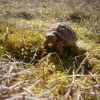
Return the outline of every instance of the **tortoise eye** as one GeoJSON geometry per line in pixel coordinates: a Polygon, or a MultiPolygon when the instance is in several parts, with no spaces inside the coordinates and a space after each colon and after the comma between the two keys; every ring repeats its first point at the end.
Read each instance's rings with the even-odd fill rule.
{"type": "Polygon", "coordinates": [[[64,28],[63,28],[58,29],[62,32],[63,30],[64,32],[64,28]]]}

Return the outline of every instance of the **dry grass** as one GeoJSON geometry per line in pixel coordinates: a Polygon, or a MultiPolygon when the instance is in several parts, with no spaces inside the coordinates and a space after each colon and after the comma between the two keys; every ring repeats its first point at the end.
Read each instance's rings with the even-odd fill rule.
{"type": "MultiPolygon", "coordinates": [[[[57,71],[57,66],[56,66],[51,62],[50,61],[52,54],[48,54],[47,56],[39,60],[39,62],[35,65],[30,64],[32,63],[27,63],[19,62],[14,59],[13,59],[8,55],[4,55],[0,63],[0,86],[0,96],[1,100],[16,100],[14,99],[20,100],[18,99],[25,100],[23,99],[32,100],[37,99],[39,100],[44,99],[42,100],[54,99],[58,100],[57,98],[59,98],[59,100],[69,100],[72,99],[77,100],[81,99],[86,100],[84,99],[91,100],[95,100],[93,99],[99,100],[100,92],[100,74],[98,73],[92,73],[88,71],[89,74],[84,74],[84,72],[85,68],[82,66],[88,56],[88,55],[86,56],[78,68],[77,70],[75,67],[76,66],[73,66],[71,75],[68,74],[68,70],[63,71],[65,72],[57,71]],[[80,74],[79,72],[80,69],[80,74]]],[[[56,54],[55,53],[55,57],[56,55],[59,62],[59,66],[61,63],[61,58],[60,60],[56,54]]]]}

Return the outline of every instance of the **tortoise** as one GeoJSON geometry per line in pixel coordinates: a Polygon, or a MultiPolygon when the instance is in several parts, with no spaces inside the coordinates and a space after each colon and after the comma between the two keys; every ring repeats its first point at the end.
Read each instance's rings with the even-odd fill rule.
{"type": "Polygon", "coordinates": [[[63,48],[64,46],[72,48],[74,47],[77,48],[76,41],[77,43],[77,38],[76,34],[72,28],[70,26],[63,22],[61,22],[53,24],[49,30],[48,31],[46,35],[46,39],[44,43],[44,47],[47,51],[48,50],[51,48],[55,48],[55,49],[58,54],[59,55],[63,55],[63,48]]]}

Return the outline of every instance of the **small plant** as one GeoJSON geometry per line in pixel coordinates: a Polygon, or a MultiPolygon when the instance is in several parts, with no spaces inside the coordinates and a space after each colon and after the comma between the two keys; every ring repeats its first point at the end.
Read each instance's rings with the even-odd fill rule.
{"type": "Polygon", "coordinates": [[[75,12],[71,13],[69,19],[73,21],[74,22],[83,22],[85,20],[89,20],[90,17],[89,16],[84,14],[85,13],[78,11],[80,12],[75,12]]]}
{"type": "Polygon", "coordinates": [[[20,18],[24,19],[29,20],[33,18],[32,14],[29,13],[25,11],[21,11],[21,12],[15,14],[16,19],[17,18],[20,18]]]}

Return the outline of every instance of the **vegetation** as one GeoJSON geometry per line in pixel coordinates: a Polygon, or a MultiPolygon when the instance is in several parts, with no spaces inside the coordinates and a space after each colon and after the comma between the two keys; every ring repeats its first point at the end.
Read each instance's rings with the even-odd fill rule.
{"type": "Polygon", "coordinates": [[[100,18],[99,11],[100,7],[98,6],[99,0],[32,0],[17,0],[19,1],[13,0],[9,0],[5,1],[0,1],[0,100],[17,100],[21,99],[22,100],[49,100],[47,99],[54,100],[99,100],[100,96],[100,33],[99,26],[100,18]],[[79,54],[76,55],[69,50],[66,50],[61,58],[54,52],[47,53],[43,48],[43,44],[45,40],[45,35],[51,24],[59,21],[63,21],[67,23],[74,29],[76,33],[78,38],[77,45],[79,49],[79,54]]]}

